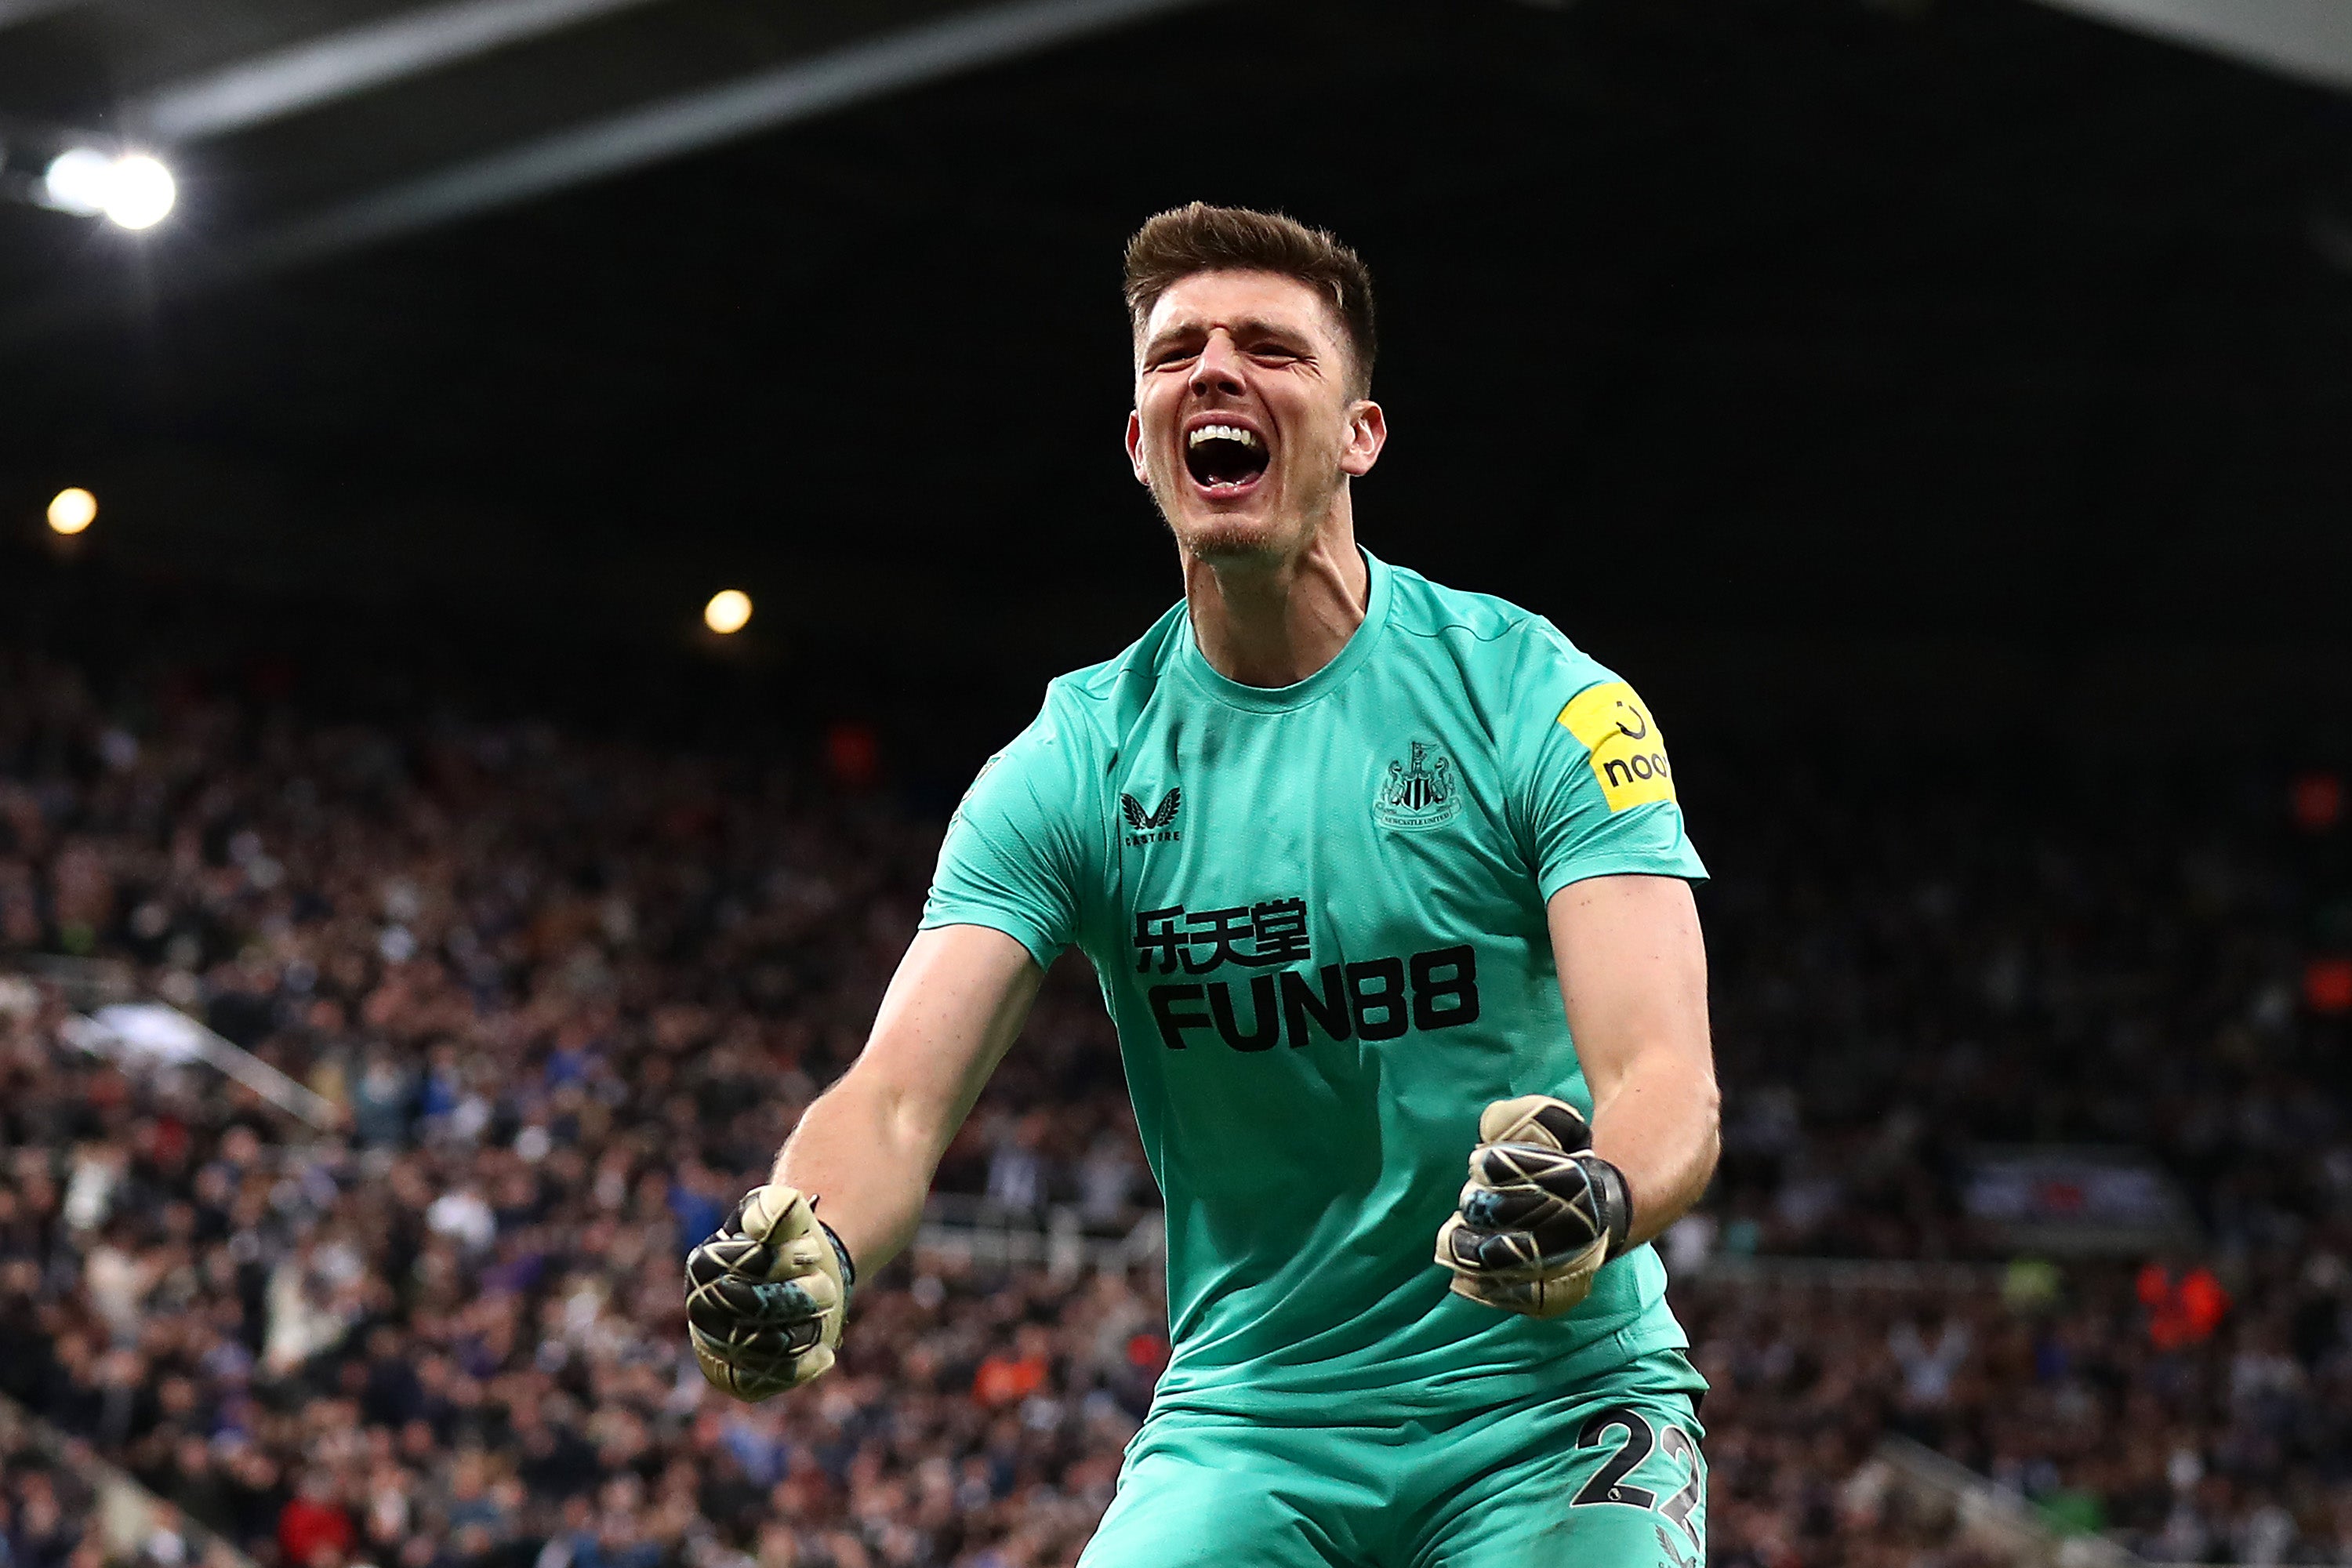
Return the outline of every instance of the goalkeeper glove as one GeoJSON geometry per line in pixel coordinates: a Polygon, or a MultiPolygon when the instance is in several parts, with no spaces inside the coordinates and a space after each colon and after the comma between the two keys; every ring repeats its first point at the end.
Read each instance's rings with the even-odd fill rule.
{"type": "Polygon", "coordinates": [[[855,1271],[847,1251],[832,1229],[814,1217],[813,1201],[790,1186],[769,1184],[751,1190],[718,1230],[688,1254],[685,1272],[690,1342],[706,1381],[740,1400],[758,1401],[813,1380],[833,1365],[855,1271]]]}
{"type": "Polygon", "coordinates": [[[1538,1318],[1562,1316],[1583,1300],[1601,1265],[1624,1248],[1631,1222],[1630,1201],[1624,1176],[1612,1163],[1591,1152],[1591,1128],[1582,1115],[1559,1099],[1537,1094],[1489,1104],[1479,1120],[1480,1142],[1469,1157],[1470,1180],[1462,1190],[1458,1210],[1437,1233],[1436,1261],[1452,1271],[1451,1290],[1493,1307],[1538,1318]]]}

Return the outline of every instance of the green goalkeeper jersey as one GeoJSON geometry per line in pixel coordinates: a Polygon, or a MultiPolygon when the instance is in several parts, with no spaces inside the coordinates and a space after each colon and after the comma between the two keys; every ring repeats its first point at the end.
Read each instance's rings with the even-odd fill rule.
{"type": "Polygon", "coordinates": [[[1181,603],[1118,658],[1054,681],[1040,716],[983,769],[950,821],[922,925],[979,924],[1013,935],[1045,966],[1074,944],[1092,962],[1119,1037],[1144,1150],[1165,1196],[1172,1354],[1154,1406],[1296,1420],[1304,1402],[1359,1420],[1485,1405],[1600,1379],[1642,1354],[1687,1342],[1664,1299],[1664,1267],[1647,1245],[1608,1263],[1581,1307],[1549,1322],[1506,1314],[1453,1295],[1433,1256],[1435,1234],[1456,1203],[1482,1108],[1499,1098],[1549,1091],[1591,1110],[1558,986],[1545,901],[1570,882],[1626,872],[1701,879],[1655,722],[1633,691],[1539,617],[1496,598],[1449,590],[1370,557],[1366,619],[1328,667],[1288,688],[1255,689],[1222,677],[1202,656],[1181,603]]]}

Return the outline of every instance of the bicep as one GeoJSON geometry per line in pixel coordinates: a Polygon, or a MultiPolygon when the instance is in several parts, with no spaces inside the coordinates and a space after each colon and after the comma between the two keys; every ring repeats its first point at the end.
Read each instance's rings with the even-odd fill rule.
{"type": "Polygon", "coordinates": [[[1691,886],[1677,876],[1613,875],[1584,879],[1559,889],[1547,902],[1548,920],[1568,1021],[1586,1080],[1600,1104],[1635,1067],[1679,1064],[1713,1079],[1707,1020],[1706,955],[1691,886]]]}
{"type": "Polygon", "coordinates": [[[943,1147],[976,1100],[988,1078],[1018,1036],[1042,984],[1044,972],[1023,942],[988,926],[950,923],[918,932],[889,984],[866,1046],[850,1073],[885,1093],[943,1147]]]}

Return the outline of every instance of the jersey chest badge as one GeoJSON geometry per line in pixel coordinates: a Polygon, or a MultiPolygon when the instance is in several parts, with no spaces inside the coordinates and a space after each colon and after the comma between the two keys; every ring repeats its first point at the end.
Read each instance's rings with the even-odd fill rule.
{"type": "Polygon", "coordinates": [[[1123,793],[1120,796],[1121,816],[1129,829],[1124,840],[1129,847],[1156,843],[1181,841],[1182,833],[1175,825],[1182,805],[1182,793],[1180,787],[1171,787],[1156,805],[1148,809],[1144,802],[1134,795],[1123,793]]]}
{"type": "Polygon", "coordinates": [[[1376,777],[1372,812],[1375,820],[1385,827],[1411,830],[1426,829],[1444,826],[1458,817],[1462,809],[1462,784],[1449,756],[1435,742],[1410,742],[1408,758],[1390,760],[1384,772],[1376,777]]]}

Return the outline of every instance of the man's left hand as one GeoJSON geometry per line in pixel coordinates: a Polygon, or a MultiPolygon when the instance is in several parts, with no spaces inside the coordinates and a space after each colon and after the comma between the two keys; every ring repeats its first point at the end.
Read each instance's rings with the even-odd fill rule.
{"type": "Polygon", "coordinates": [[[1452,1291],[1496,1308],[1543,1319],[1566,1314],[1584,1300],[1601,1264],[1623,1248],[1632,1220],[1625,1180],[1615,1165],[1591,1152],[1591,1125],[1570,1104],[1551,1096],[1533,1095],[1492,1103],[1484,1111],[1458,1209],[1438,1232],[1435,1261],[1453,1271],[1452,1291]]]}

